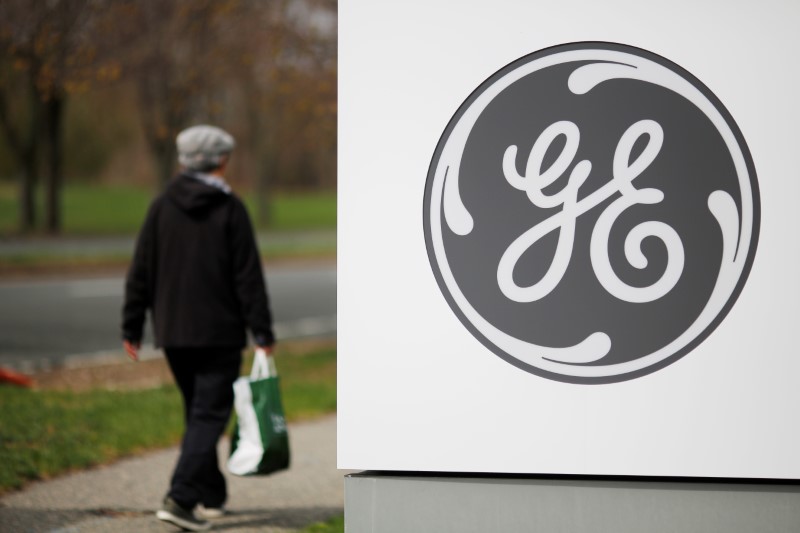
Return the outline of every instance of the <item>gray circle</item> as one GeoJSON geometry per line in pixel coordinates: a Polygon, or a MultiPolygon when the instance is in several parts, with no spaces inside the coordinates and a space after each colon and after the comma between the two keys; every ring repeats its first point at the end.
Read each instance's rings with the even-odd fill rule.
{"type": "Polygon", "coordinates": [[[611,383],[643,376],[672,363],[700,344],[724,318],[741,291],[751,267],[758,239],[759,203],[755,169],[740,130],[717,98],[691,74],[660,56],[633,47],[609,43],[573,43],[535,52],[506,66],[480,85],[458,110],[439,141],[426,182],[424,222],[428,254],[436,279],[451,308],[472,334],[499,357],[528,372],[559,381],[578,383],[611,383]],[[506,256],[513,257],[512,245],[552,223],[556,227],[523,248],[510,271],[499,267],[506,256]],[[647,265],[633,267],[625,242],[642,222],[641,250],[647,265]],[[574,156],[546,187],[536,185],[567,149],[568,142],[577,143],[574,156]],[[671,263],[678,276],[663,294],[653,290],[671,263]],[[664,239],[651,233],[656,228],[673,234],[679,244],[671,252],[664,239]],[[589,337],[596,341],[608,340],[608,350],[576,348],[589,337]],[[577,179],[585,160],[592,168],[572,195],[565,192],[577,179]],[[536,140],[546,149],[540,165],[529,165],[536,140]],[[663,198],[655,203],[642,203],[643,190],[654,191],[663,198]],[[732,217],[723,218],[709,206],[718,199],[732,217]],[[555,260],[559,243],[569,252],[567,262],[555,260]],[[547,143],[545,131],[551,126],[563,132],[547,143]],[[639,158],[651,161],[637,174],[631,170],[639,158]],[[544,283],[551,269],[560,270],[553,283],[544,283]],[[636,139],[626,152],[622,138],[636,139]],[[606,239],[601,227],[612,220],[606,239]],[[647,152],[659,148],[651,159],[647,152]]]}

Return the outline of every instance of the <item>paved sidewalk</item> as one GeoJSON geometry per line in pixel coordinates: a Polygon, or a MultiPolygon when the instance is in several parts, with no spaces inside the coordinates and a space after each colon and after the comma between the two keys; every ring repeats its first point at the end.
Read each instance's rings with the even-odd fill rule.
{"type": "MultiPolygon", "coordinates": [[[[0,498],[0,532],[104,533],[167,533],[181,530],[156,520],[154,513],[166,490],[171,472],[177,457],[177,447],[121,461],[112,465],[70,475],[50,481],[34,483],[23,491],[0,498]]],[[[262,478],[239,478],[228,474],[230,515],[214,522],[214,530],[234,532],[258,532],[267,533],[292,531],[343,513],[345,471],[336,470],[336,417],[330,416],[312,421],[290,425],[290,442],[292,449],[292,465],[290,470],[262,478]]],[[[228,445],[227,440],[221,444],[220,455],[225,458],[228,445]]]]}

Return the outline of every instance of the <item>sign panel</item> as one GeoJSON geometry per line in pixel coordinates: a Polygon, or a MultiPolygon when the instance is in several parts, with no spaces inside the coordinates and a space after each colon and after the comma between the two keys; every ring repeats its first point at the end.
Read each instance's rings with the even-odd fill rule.
{"type": "Polygon", "coordinates": [[[800,108],[791,89],[800,79],[791,53],[800,43],[793,26],[800,21],[800,8],[776,0],[755,6],[732,4],[723,12],[685,1],[642,9],[633,1],[545,3],[505,0],[495,3],[465,2],[455,11],[444,0],[390,6],[352,0],[340,3],[339,336],[339,467],[354,469],[518,473],[777,478],[800,478],[799,432],[791,421],[800,393],[793,380],[800,368],[795,330],[800,283],[794,273],[800,250],[791,233],[800,223],[793,200],[800,192],[793,153],[800,142],[800,108]]]}
{"type": "Polygon", "coordinates": [[[425,205],[425,230],[429,256],[440,286],[454,311],[478,340],[511,364],[547,378],[580,383],[604,383],[634,378],[661,368],[693,349],[716,327],[740,292],[755,254],[759,216],[757,176],[743,136],[725,108],[704,85],[677,65],[643,50],[612,43],[578,43],[553,47],[519,59],[484,82],[457,111],[438,146],[428,174],[425,205]]]}

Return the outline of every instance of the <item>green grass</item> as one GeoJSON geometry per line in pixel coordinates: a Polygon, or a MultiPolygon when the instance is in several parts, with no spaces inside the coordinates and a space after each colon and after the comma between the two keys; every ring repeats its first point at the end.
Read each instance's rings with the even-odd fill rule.
{"type": "MultiPolygon", "coordinates": [[[[68,184],[63,191],[63,234],[75,236],[134,235],[141,225],[154,192],[149,189],[125,186],[112,186],[81,184],[68,184]]],[[[272,221],[267,229],[287,231],[336,228],[336,193],[330,191],[301,193],[278,193],[271,203],[272,221]]],[[[16,188],[11,184],[0,184],[0,235],[14,234],[17,230],[19,210],[16,188]]],[[[254,222],[258,219],[255,207],[255,199],[249,194],[243,194],[254,222]]],[[[43,209],[39,201],[39,220],[43,218],[43,209]]]]}
{"type": "MultiPolygon", "coordinates": [[[[272,203],[273,221],[267,229],[273,231],[259,241],[263,257],[268,260],[326,257],[335,256],[336,248],[335,238],[329,237],[336,226],[336,196],[334,192],[315,192],[311,193],[284,193],[277,195],[272,203]],[[321,235],[313,235],[313,230],[323,230],[321,235]]],[[[72,184],[64,190],[64,235],[81,237],[127,235],[137,234],[151,200],[151,192],[143,188],[72,184]]],[[[127,265],[133,251],[106,250],[76,247],[70,251],[40,247],[24,251],[0,254],[0,273],[50,271],[66,268],[72,270],[89,268],[127,265]]],[[[16,234],[18,212],[16,191],[12,185],[0,183],[0,238],[16,234]]],[[[255,222],[254,198],[246,196],[246,201],[251,207],[251,213],[255,222]]]]}
{"type": "MultiPolygon", "coordinates": [[[[283,403],[287,419],[294,421],[310,418],[323,413],[335,412],[336,408],[336,352],[334,348],[315,351],[301,355],[279,351],[276,360],[276,364],[280,377],[280,383],[283,403]]],[[[244,369],[250,369],[252,358],[247,356],[243,365],[244,369]]]]}
{"type": "Polygon", "coordinates": [[[302,530],[301,533],[344,533],[344,516],[339,516],[328,520],[327,521],[314,524],[302,530]]]}
{"type": "Polygon", "coordinates": [[[0,490],[19,487],[27,480],[46,478],[59,473],[101,463],[148,448],[164,446],[177,442],[182,430],[182,414],[179,394],[173,386],[150,390],[129,392],[94,391],[85,393],[55,392],[37,392],[3,385],[0,389],[0,410],[3,414],[3,422],[0,426],[0,490]]]}
{"type": "MultiPolygon", "coordinates": [[[[27,390],[6,385],[0,387],[0,493],[22,486],[26,481],[46,478],[72,470],[103,463],[141,451],[176,444],[181,436],[183,425],[180,395],[174,386],[132,391],[95,390],[81,393],[27,390]]],[[[285,413],[290,422],[336,411],[336,351],[332,348],[303,353],[279,352],[278,361],[285,413]]],[[[249,361],[243,368],[249,369],[249,361]]]]}
{"type": "Polygon", "coordinates": [[[291,421],[309,418],[324,413],[334,412],[337,406],[336,375],[336,348],[332,348],[298,356],[279,357],[277,364],[281,379],[282,392],[287,418],[291,421]]]}
{"type": "MultiPolygon", "coordinates": [[[[78,236],[89,235],[114,235],[135,233],[145,214],[152,196],[149,190],[132,187],[112,187],[75,184],[65,187],[63,194],[63,229],[65,234],[78,236]]],[[[13,234],[18,230],[19,207],[16,188],[4,183],[0,188],[0,234],[13,234]]],[[[39,222],[41,227],[44,216],[43,203],[40,195],[37,204],[39,222]]]]}
{"type": "MultiPolygon", "coordinates": [[[[281,194],[277,195],[272,205],[272,220],[268,228],[278,230],[332,229],[336,227],[336,193],[324,191],[311,193],[281,194]]],[[[249,195],[246,199],[249,211],[255,219],[256,215],[255,200],[249,195]]]]}
{"type": "Polygon", "coordinates": [[[18,202],[16,190],[9,184],[0,183],[0,234],[9,233],[14,230],[17,226],[19,214],[18,211],[18,202]]]}
{"type": "Polygon", "coordinates": [[[143,220],[151,199],[150,190],[128,187],[111,187],[84,185],[70,185],[64,189],[63,201],[64,233],[70,235],[118,235],[135,233],[143,220]]]}

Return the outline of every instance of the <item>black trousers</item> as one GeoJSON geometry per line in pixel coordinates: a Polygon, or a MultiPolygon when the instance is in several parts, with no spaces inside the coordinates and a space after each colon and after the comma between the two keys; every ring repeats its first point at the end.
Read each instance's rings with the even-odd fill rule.
{"type": "Polygon", "coordinates": [[[165,348],[165,354],[183,398],[186,427],[181,446],[181,453],[173,474],[168,495],[178,504],[190,510],[200,503],[207,507],[221,507],[227,499],[226,482],[219,468],[217,445],[230,417],[233,404],[232,384],[239,375],[241,363],[241,350],[237,348],[165,348]]]}

